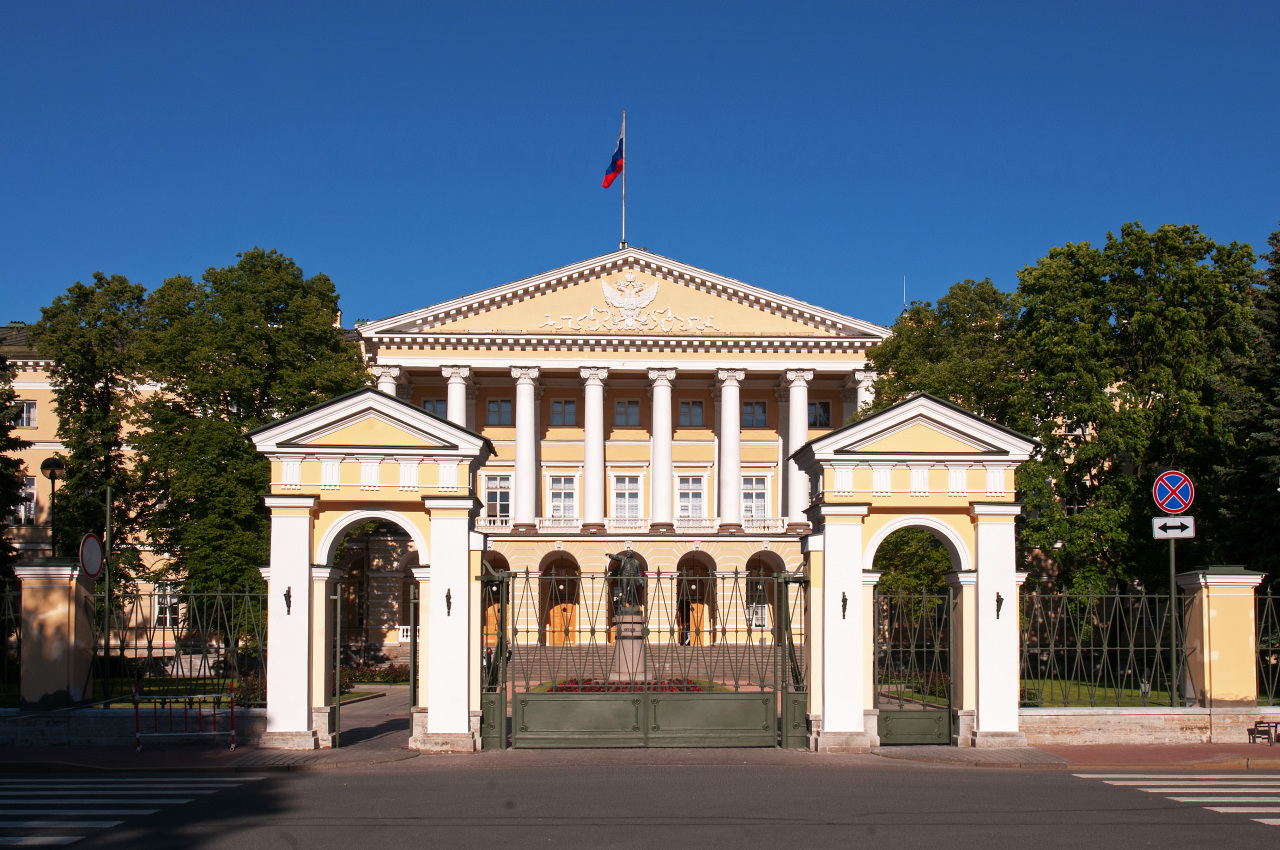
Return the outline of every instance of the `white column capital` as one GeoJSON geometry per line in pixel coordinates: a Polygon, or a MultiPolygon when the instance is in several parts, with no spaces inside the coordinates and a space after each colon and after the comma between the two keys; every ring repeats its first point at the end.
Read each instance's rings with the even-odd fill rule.
{"type": "Polygon", "coordinates": [[[878,377],[878,374],[873,370],[860,370],[855,373],[854,378],[857,388],[863,390],[870,389],[878,377]]]}
{"type": "Polygon", "coordinates": [[[396,387],[402,372],[401,368],[397,366],[375,365],[370,368],[370,373],[374,376],[378,390],[389,395],[396,395],[396,387]]]}
{"type": "Polygon", "coordinates": [[[602,386],[610,370],[606,367],[580,367],[579,372],[581,379],[589,386],[602,386]]]}
{"type": "Polygon", "coordinates": [[[716,382],[719,387],[738,387],[740,383],[745,377],[745,370],[723,369],[718,369],[716,375],[716,382]]]}
{"type": "Polygon", "coordinates": [[[647,374],[649,380],[653,386],[670,386],[674,380],[678,370],[674,369],[649,369],[647,374]]]}
{"type": "Polygon", "coordinates": [[[511,372],[512,378],[516,380],[518,384],[533,384],[538,381],[540,374],[540,368],[535,366],[511,366],[511,372]]]}
{"type": "Polygon", "coordinates": [[[460,381],[470,383],[472,371],[470,366],[456,365],[447,365],[441,367],[442,375],[451,382],[460,381]]]}
{"type": "Polygon", "coordinates": [[[814,370],[786,370],[784,374],[784,382],[790,386],[806,386],[813,378],[814,374],[814,370]]]}

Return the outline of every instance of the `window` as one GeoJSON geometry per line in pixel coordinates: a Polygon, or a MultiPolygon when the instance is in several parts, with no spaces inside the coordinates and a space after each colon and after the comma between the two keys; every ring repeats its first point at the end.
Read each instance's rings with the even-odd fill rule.
{"type": "Polygon", "coordinates": [[[576,426],[576,400],[553,400],[551,403],[551,426],[576,426]]]}
{"type": "Polygon", "coordinates": [[[441,418],[447,418],[447,401],[444,399],[424,399],[422,402],[422,408],[425,412],[441,418]]]}
{"type": "Polygon", "coordinates": [[[640,424],[640,408],[638,400],[620,400],[616,402],[615,411],[615,420],[614,425],[624,427],[638,427],[640,424]]]}
{"type": "Polygon", "coordinates": [[[487,476],[486,481],[486,506],[487,516],[491,518],[510,518],[510,505],[511,483],[510,476],[487,476]]]}
{"type": "Polygon", "coordinates": [[[512,403],[510,399],[490,399],[487,403],[487,415],[486,424],[491,425],[512,425],[512,403]]]}
{"type": "Polygon", "coordinates": [[[551,509],[551,517],[573,518],[577,516],[576,507],[576,482],[574,477],[551,477],[550,481],[551,509]]]}
{"type": "Polygon", "coordinates": [[[614,509],[613,516],[617,518],[638,518],[640,514],[640,488],[638,476],[615,476],[614,509]]]}
{"type": "Polygon", "coordinates": [[[742,410],[741,427],[746,428],[761,428],[766,427],[766,402],[762,401],[744,401],[742,404],[742,410]]]}
{"type": "Polygon", "coordinates": [[[703,402],[699,400],[679,401],[678,423],[679,427],[692,427],[697,428],[704,427],[704,417],[703,402]]]}
{"type": "Polygon", "coordinates": [[[18,428],[35,428],[37,423],[36,416],[36,401],[19,401],[20,408],[18,414],[14,422],[14,426],[18,428]]]}
{"type": "Polygon", "coordinates": [[[808,426],[811,428],[819,428],[830,427],[831,423],[830,401],[812,401],[808,403],[808,426]]]}
{"type": "Polygon", "coordinates": [[[743,477],[742,482],[742,514],[744,518],[759,518],[767,516],[767,479],[763,477],[743,477]]]}
{"type": "Polygon", "coordinates": [[[35,524],[36,506],[36,479],[32,477],[24,477],[22,480],[23,484],[20,494],[20,500],[15,510],[14,519],[14,524],[21,526],[30,526],[35,524]]]}
{"type": "Polygon", "coordinates": [[[154,627],[161,629],[178,629],[180,624],[179,595],[179,588],[175,583],[163,582],[155,585],[154,606],[154,627]]]}
{"type": "Polygon", "coordinates": [[[704,516],[703,503],[703,479],[699,477],[678,477],[678,515],[680,519],[700,518],[704,516]]]}

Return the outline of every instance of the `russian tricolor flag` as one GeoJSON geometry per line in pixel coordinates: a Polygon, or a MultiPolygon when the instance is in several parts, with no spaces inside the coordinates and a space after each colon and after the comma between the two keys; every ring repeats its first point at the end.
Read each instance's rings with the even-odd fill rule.
{"type": "Polygon", "coordinates": [[[623,172],[624,164],[625,118],[618,139],[616,149],[613,155],[602,184],[603,188],[609,188],[616,178],[623,172]]]}

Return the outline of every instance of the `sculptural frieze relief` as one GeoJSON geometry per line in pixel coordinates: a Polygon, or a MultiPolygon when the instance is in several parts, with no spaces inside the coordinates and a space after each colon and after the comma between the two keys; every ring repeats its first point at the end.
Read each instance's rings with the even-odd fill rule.
{"type": "Polygon", "coordinates": [[[603,309],[594,304],[581,316],[565,315],[555,318],[548,313],[544,314],[546,320],[538,328],[559,331],[594,332],[602,331],[699,332],[722,330],[714,323],[714,316],[683,316],[675,313],[670,306],[650,309],[659,292],[659,281],[638,282],[634,272],[628,270],[622,279],[614,281],[602,280],[601,284],[605,305],[603,309]]]}

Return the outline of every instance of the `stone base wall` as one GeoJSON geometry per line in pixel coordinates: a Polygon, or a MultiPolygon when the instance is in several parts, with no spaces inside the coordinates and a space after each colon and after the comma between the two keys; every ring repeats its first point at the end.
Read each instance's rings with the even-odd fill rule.
{"type": "Polygon", "coordinates": [[[1020,728],[1030,746],[1054,746],[1078,744],[1150,744],[1247,743],[1246,729],[1259,720],[1280,721],[1280,707],[1260,708],[1026,708],[1020,710],[1020,728]]]}
{"type": "MultiPolygon", "coordinates": [[[[135,716],[131,710],[109,709],[93,709],[36,716],[10,709],[0,710],[0,746],[16,747],[29,746],[132,746],[135,741],[135,716]]],[[[157,723],[145,713],[141,716],[144,747],[156,743],[187,743],[228,746],[231,738],[225,735],[166,735],[162,737],[149,737],[148,732],[169,732],[168,714],[164,712],[157,723]]],[[[266,709],[236,709],[235,720],[237,744],[256,745],[264,734],[266,725],[266,709]]],[[[224,710],[218,716],[218,730],[226,730],[230,719],[224,710]]],[[[201,730],[212,731],[212,719],[206,711],[201,730]]],[[[180,715],[175,717],[176,732],[182,730],[180,715]]],[[[189,729],[197,728],[194,714],[189,722],[189,729]]]]}

